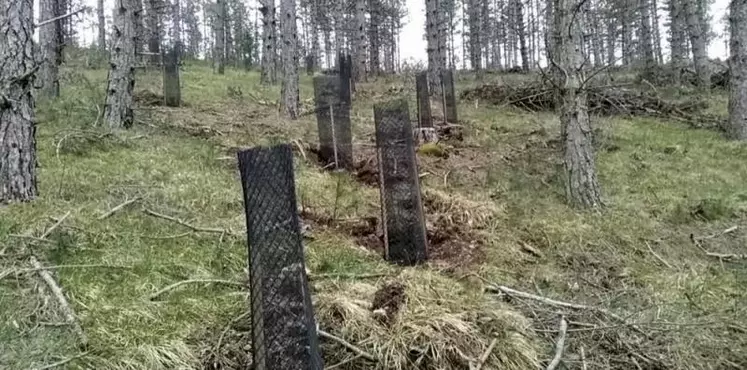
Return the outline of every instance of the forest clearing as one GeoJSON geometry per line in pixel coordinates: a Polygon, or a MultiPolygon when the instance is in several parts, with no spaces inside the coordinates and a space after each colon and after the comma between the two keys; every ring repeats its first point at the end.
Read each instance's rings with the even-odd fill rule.
{"type": "Polygon", "coordinates": [[[426,64],[403,62],[409,1],[280,0],[278,10],[274,1],[117,0],[96,2],[0,0],[0,369],[507,370],[545,369],[722,370],[747,368],[747,47],[747,1],[730,3],[728,63],[708,58],[708,46],[714,37],[706,0],[669,0],[662,9],[655,1],[469,0],[458,2],[427,0],[422,15],[426,64]],[[669,22],[661,31],[658,12],[666,10],[669,22]]]}

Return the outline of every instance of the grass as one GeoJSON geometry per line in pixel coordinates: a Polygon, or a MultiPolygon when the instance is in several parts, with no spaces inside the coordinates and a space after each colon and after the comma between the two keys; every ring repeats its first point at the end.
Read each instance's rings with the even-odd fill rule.
{"type": "MultiPolygon", "coordinates": [[[[420,155],[424,192],[438,217],[428,221],[474,231],[485,254],[476,265],[455,267],[445,260],[415,270],[389,266],[377,255],[359,246],[343,227],[313,225],[313,240],[306,242],[307,266],[313,274],[385,274],[375,279],[326,278],[312,280],[319,325],[379,355],[387,369],[458,368],[481,354],[494,337],[500,340],[487,365],[506,369],[534,368],[551,356],[558,310],[519,300],[498,301],[482,292],[482,279],[562,300],[602,306],[636,322],[657,323],[644,326],[650,341],[627,329],[570,332],[565,357],[569,368],[580,368],[582,347],[590,368],[634,368],[630,352],[640,354],[643,368],[702,369],[735,369],[747,367],[747,289],[747,269],[744,262],[720,261],[703,252],[746,254],[747,146],[725,140],[717,133],[651,119],[593,118],[599,144],[597,162],[606,208],[599,213],[580,212],[566,207],[556,174],[559,167],[557,119],[550,113],[533,113],[462,102],[459,113],[465,124],[465,142],[439,146],[448,156],[420,155]],[[409,300],[395,325],[385,328],[366,313],[377,287],[395,282],[405,284],[409,300]],[[410,349],[433,353],[427,365],[413,363],[410,349]],[[723,236],[717,233],[736,225],[740,228],[723,236]]],[[[246,247],[243,237],[193,232],[171,222],[144,214],[144,207],[199,225],[244,233],[243,205],[234,154],[237,148],[292,139],[315,143],[315,117],[309,114],[290,122],[276,114],[277,88],[259,87],[258,74],[232,70],[220,77],[198,63],[188,63],[183,70],[184,108],[139,106],[136,127],[126,132],[108,133],[95,118],[102,107],[105,70],[65,69],[62,98],[38,105],[39,200],[0,208],[0,271],[26,268],[29,251],[51,265],[105,264],[117,267],[65,268],[55,271],[89,338],[88,354],[68,363],[65,368],[138,369],[197,369],[218,361],[225,365],[245,363],[246,336],[235,320],[245,311],[246,294],[232,286],[186,285],[152,302],[146,297],[169,284],[186,279],[245,279],[246,247]],[[53,243],[35,243],[13,236],[30,232],[37,236],[68,211],[72,214],[49,238],[53,243]],[[102,221],[98,216],[135,196],[142,199],[102,221]],[[216,350],[216,342],[225,328],[229,328],[224,347],[216,350]]],[[[40,281],[27,272],[0,279],[0,368],[21,369],[37,367],[79,354],[74,333],[69,327],[48,325],[63,320],[40,281]]],[[[299,205],[314,214],[345,219],[378,216],[378,191],[347,176],[324,172],[298,154],[295,163],[299,205]]],[[[367,143],[373,132],[372,103],[398,96],[414,99],[414,83],[385,79],[362,85],[353,106],[354,141],[367,143]]],[[[160,76],[151,70],[138,79],[137,94],[160,92],[160,76]]],[[[605,326],[610,323],[591,312],[564,312],[571,320],[605,326]]],[[[351,354],[325,341],[327,366],[349,358],[351,354]]],[[[300,93],[305,110],[311,110],[311,79],[303,75],[300,93]]],[[[712,113],[725,114],[722,95],[713,95],[712,113]]],[[[373,368],[355,360],[348,369],[373,368]]],[[[458,89],[476,84],[468,79],[458,89]]]]}

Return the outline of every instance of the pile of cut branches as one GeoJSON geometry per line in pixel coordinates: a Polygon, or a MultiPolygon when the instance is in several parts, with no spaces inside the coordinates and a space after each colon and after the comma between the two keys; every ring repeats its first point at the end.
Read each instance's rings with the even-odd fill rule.
{"type": "MultiPolygon", "coordinates": [[[[618,86],[593,86],[587,88],[589,113],[605,116],[621,115],[626,116],[645,116],[671,119],[683,122],[695,127],[719,127],[722,119],[718,117],[701,113],[709,105],[703,100],[695,99],[679,102],[668,101],[661,98],[654,92],[640,90],[618,86]]],[[[485,85],[464,91],[461,95],[462,100],[481,100],[502,106],[511,106],[532,111],[544,111],[556,109],[556,101],[553,87],[547,84],[539,83],[532,83],[520,86],[492,85],[485,85]]]]}

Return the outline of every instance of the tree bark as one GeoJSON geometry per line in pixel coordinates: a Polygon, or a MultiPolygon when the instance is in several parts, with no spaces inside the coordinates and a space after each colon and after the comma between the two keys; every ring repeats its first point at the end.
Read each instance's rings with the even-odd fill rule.
{"type": "Polygon", "coordinates": [[[295,0],[281,0],[281,12],[282,18],[281,22],[282,46],[282,60],[284,74],[281,89],[281,109],[289,119],[296,119],[298,115],[299,103],[299,89],[298,60],[295,0]]]}
{"type": "Polygon", "coordinates": [[[276,42],[276,24],[275,15],[276,11],[274,0],[260,0],[261,5],[260,10],[262,14],[263,32],[263,48],[261,66],[261,84],[277,84],[277,73],[275,67],[276,52],[275,48],[276,42]]]}
{"type": "Polygon", "coordinates": [[[382,4],[377,0],[370,0],[369,4],[370,14],[369,34],[370,54],[370,73],[375,76],[379,74],[381,66],[380,57],[380,39],[379,29],[381,21],[381,10],[382,4]]]}
{"type": "Polygon", "coordinates": [[[98,22],[97,26],[98,30],[98,41],[97,45],[100,51],[106,51],[106,24],[104,8],[104,0],[97,0],[97,14],[98,22]]]}
{"type": "Polygon", "coordinates": [[[0,54],[0,64],[3,68],[0,72],[0,204],[17,201],[28,201],[34,199],[37,195],[35,123],[34,100],[32,90],[35,76],[34,65],[35,61],[33,39],[33,0],[0,0],[0,54]]]}
{"type": "Polygon", "coordinates": [[[481,16],[481,9],[480,0],[465,0],[468,4],[469,24],[469,53],[470,63],[473,70],[478,73],[482,70],[482,57],[481,53],[482,49],[480,24],[481,16]]]}
{"type": "Polygon", "coordinates": [[[366,20],[365,14],[366,8],[366,0],[355,0],[355,15],[354,19],[355,29],[353,43],[353,53],[355,60],[353,68],[353,77],[356,82],[366,81],[366,61],[367,57],[366,48],[366,26],[365,28],[366,20]]]}
{"type": "Polygon", "coordinates": [[[670,39],[671,63],[673,83],[677,86],[681,84],[682,69],[684,68],[687,59],[686,18],[684,8],[683,0],[669,0],[670,26],[670,39]]]}
{"type": "Polygon", "coordinates": [[[226,42],[226,18],[227,16],[225,0],[217,0],[216,4],[214,24],[214,33],[215,35],[213,57],[214,69],[218,74],[225,74],[226,42]]]}
{"type": "Polygon", "coordinates": [[[110,67],[104,115],[105,122],[112,128],[127,128],[133,124],[133,93],[135,82],[135,59],[136,31],[137,18],[139,13],[136,9],[136,4],[131,0],[116,0],[113,19],[113,34],[110,58],[110,67]]]}
{"type": "Polygon", "coordinates": [[[661,43],[661,37],[659,24],[659,20],[658,5],[657,0],[652,0],[651,4],[652,21],[654,49],[657,64],[663,64],[663,53],[661,43]]]}
{"type": "Polygon", "coordinates": [[[515,19],[514,24],[516,28],[516,32],[519,40],[521,59],[522,59],[522,68],[525,72],[529,70],[529,58],[526,39],[526,28],[524,23],[523,6],[521,0],[514,0],[514,5],[515,19]]]}
{"type": "Polygon", "coordinates": [[[729,19],[730,27],[730,47],[729,70],[730,74],[729,93],[729,117],[726,129],[727,137],[737,140],[747,140],[747,0],[732,0],[730,6],[730,15],[729,19]]]}
{"type": "Polygon", "coordinates": [[[439,28],[440,16],[438,0],[426,0],[426,15],[428,68],[430,88],[430,92],[435,96],[441,96],[441,72],[443,68],[441,64],[439,36],[439,28]]]}
{"type": "Polygon", "coordinates": [[[640,0],[640,5],[641,23],[640,30],[641,40],[639,40],[641,53],[643,60],[643,70],[642,77],[651,82],[656,64],[653,51],[651,25],[650,8],[651,6],[649,0],[640,0]]]}
{"type": "Polygon", "coordinates": [[[557,62],[553,64],[557,93],[561,101],[560,110],[561,132],[564,148],[564,182],[567,199],[571,205],[581,208],[592,208],[601,207],[602,203],[596,173],[592,142],[592,132],[588,115],[587,94],[582,86],[583,76],[581,69],[583,58],[581,51],[582,43],[582,36],[578,21],[574,14],[579,7],[578,0],[554,0],[554,57],[557,62]]]}
{"type": "MultiPolygon", "coordinates": [[[[62,47],[63,37],[62,22],[59,20],[39,26],[39,38],[42,61],[40,67],[38,76],[41,83],[41,94],[48,98],[55,98],[59,96],[59,66],[62,62],[62,47]]],[[[60,16],[59,11],[58,0],[40,0],[40,18],[42,22],[60,16]]]]}
{"type": "Polygon", "coordinates": [[[697,0],[683,0],[685,4],[685,9],[687,25],[687,30],[689,37],[692,50],[694,64],[697,76],[698,86],[700,90],[706,91],[710,89],[710,73],[709,62],[707,52],[707,40],[706,35],[702,26],[701,17],[699,13],[697,0]]]}

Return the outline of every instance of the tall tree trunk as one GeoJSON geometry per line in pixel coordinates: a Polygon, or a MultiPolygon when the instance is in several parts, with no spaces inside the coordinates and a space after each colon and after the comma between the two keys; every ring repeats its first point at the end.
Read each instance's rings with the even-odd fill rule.
{"type": "Polygon", "coordinates": [[[275,67],[276,52],[275,48],[276,44],[276,35],[275,4],[274,0],[260,0],[261,5],[260,10],[262,14],[263,34],[263,48],[261,66],[261,83],[266,84],[273,84],[277,83],[277,73],[275,67]]]}
{"type": "Polygon", "coordinates": [[[649,0],[640,0],[640,5],[641,23],[640,30],[641,40],[639,40],[641,53],[643,60],[643,71],[642,75],[644,79],[651,81],[655,72],[656,63],[653,50],[652,41],[651,22],[650,11],[651,5],[649,0]]]}
{"type": "Polygon", "coordinates": [[[104,115],[105,122],[112,128],[126,128],[131,126],[134,120],[133,113],[133,91],[135,83],[135,59],[136,31],[137,18],[139,13],[136,9],[136,3],[131,0],[116,0],[114,9],[112,46],[110,57],[110,67],[104,115]]]}
{"type": "MultiPolygon", "coordinates": [[[[334,6],[331,10],[333,14],[334,28],[335,55],[339,55],[339,54],[344,52],[345,48],[345,39],[343,34],[345,29],[344,20],[344,8],[342,0],[336,0],[334,6]]],[[[339,57],[334,59],[339,62],[339,57]]]]}
{"type": "Polygon", "coordinates": [[[747,140],[747,0],[732,0],[730,6],[730,15],[729,19],[730,27],[730,44],[729,73],[730,77],[729,90],[729,117],[726,129],[727,137],[737,140],[747,140]]]}
{"type": "Polygon", "coordinates": [[[367,57],[366,48],[366,29],[365,25],[366,21],[365,13],[366,9],[366,0],[355,0],[355,18],[354,16],[355,29],[353,43],[353,52],[355,60],[353,70],[353,77],[356,82],[365,81],[366,79],[366,61],[367,57]]]}
{"type": "Polygon", "coordinates": [[[370,0],[369,4],[370,12],[369,38],[370,48],[370,72],[373,76],[380,74],[380,42],[379,29],[381,21],[381,5],[379,1],[375,0],[370,0]]]}
{"type": "Polygon", "coordinates": [[[216,6],[214,24],[214,32],[215,36],[213,57],[214,69],[218,74],[225,74],[226,42],[226,20],[227,14],[225,0],[216,0],[216,6]]]}
{"type": "MultiPolygon", "coordinates": [[[[598,67],[604,63],[603,58],[603,45],[602,32],[598,31],[600,30],[599,13],[598,2],[595,2],[592,9],[588,14],[590,18],[589,23],[587,23],[591,25],[590,35],[592,52],[594,57],[594,65],[598,67]]],[[[589,4],[590,9],[593,4],[589,4]]]]}
{"type": "Polygon", "coordinates": [[[701,17],[698,10],[698,0],[683,0],[685,4],[685,9],[687,24],[687,29],[692,49],[694,64],[698,80],[698,87],[702,90],[710,90],[710,73],[709,62],[707,52],[707,40],[706,35],[702,26],[701,17]]]}
{"type": "Polygon", "coordinates": [[[524,22],[523,7],[521,0],[514,0],[515,14],[516,19],[514,24],[516,27],[516,32],[519,39],[521,59],[522,59],[522,70],[527,71],[529,70],[529,58],[526,39],[526,30],[524,22]]]}
{"type": "Polygon", "coordinates": [[[0,204],[16,201],[28,201],[34,199],[37,195],[35,124],[34,99],[32,93],[35,75],[34,70],[35,61],[33,39],[33,0],[0,0],[0,54],[0,65],[4,66],[0,74],[0,204]]]}
{"type": "Polygon", "coordinates": [[[584,59],[581,53],[582,37],[581,30],[577,21],[582,17],[573,17],[579,6],[578,0],[554,0],[554,45],[556,49],[553,53],[556,60],[554,75],[557,80],[555,85],[561,102],[560,109],[561,134],[564,145],[564,182],[567,199],[571,205],[581,208],[594,208],[602,206],[599,185],[597,180],[592,142],[592,132],[588,115],[587,94],[582,85],[583,76],[580,70],[584,59]]]}
{"type": "Polygon", "coordinates": [[[102,52],[106,50],[106,25],[104,7],[104,0],[97,0],[97,14],[98,22],[97,26],[98,30],[98,41],[97,46],[102,52]]]}
{"type": "Polygon", "coordinates": [[[629,65],[631,61],[631,54],[633,53],[632,38],[633,27],[631,26],[634,22],[632,14],[634,10],[634,7],[631,0],[623,0],[624,7],[621,11],[622,15],[621,20],[621,31],[622,35],[621,40],[622,62],[623,65],[629,65]]]}
{"type": "MultiPolygon", "coordinates": [[[[438,39],[437,46],[438,44],[439,71],[442,71],[446,69],[448,65],[448,44],[447,40],[448,36],[448,10],[445,4],[440,3],[444,0],[439,0],[438,7],[438,39]]],[[[443,97],[443,89],[439,88],[438,91],[440,97],[443,97]]],[[[439,78],[438,82],[442,82],[442,78],[439,78]]]]}
{"type": "Polygon", "coordinates": [[[148,52],[150,53],[149,58],[151,64],[156,65],[159,63],[161,49],[162,19],[161,14],[163,5],[161,0],[146,0],[146,22],[147,38],[148,52]]]}
{"type": "Polygon", "coordinates": [[[426,25],[428,68],[428,74],[430,86],[430,92],[435,96],[441,96],[441,70],[439,48],[439,33],[438,26],[440,13],[438,7],[438,0],[426,0],[426,25]]]}
{"type": "Polygon", "coordinates": [[[236,57],[234,51],[234,45],[236,36],[232,30],[232,15],[228,12],[227,0],[224,0],[223,9],[224,7],[223,14],[224,42],[224,64],[232,64],[236,62],[236,57]]]}
{"type": "MultiPolygon", "coordinates": [[[[141,60],[143,49],[146,38],[146,34],[145,27],[143,22],[144,8],[143,0],[134,0],[134,3],[130,3],[129,10],[134,13],[133,16],[135,20],[134,31],[135,43],[134,47],[136,60],[141,60]]],[[[117,12],[116,8],[120,0],[114,0],[114,12],[117,12]]]]}
{"type": "Polygon", "coordinates": [[[481,0],[467,0],[469,16],[468,20],[469,26],[469,53],[470,63],[473,70],[478,73],[482,70],[482,57],[481,50],[482,52],[481,31],[481,9],[482,5],[480,4],[481,0]]]}
{"type": "Polygon", "coordinates": [[[661,37],[659,23],[658,3],[657,0],[652,0],[652,6],[651,8],[653,20],[652,21],[653,32],[654,48],[655,57],[658,64],[663,64],[663,54],[661,42],[661,37]]]}
{"type": "Polygon", "coordinates": [[[282,43],[282,62],[284,74],[281,89],[281,108],[287,117],[292,119],[296,119],[298,115],[299,105],[299,87],[297,38],[296,23],[296,11],[295,0],[281,0],[281,12],[282,18],[281,25],[282,43]]]}
{"type": "MultiPolygon", "coordinates": [[[[59,96],[59,66],[62,62],[62,47],[63,37],[62,22],[58,20],[39,27],[39,37],[42,60],[38,76],[42,86],[41,94],[48,98],[55,98],[59,96]]],[[[40,0],[40,19],[44,21],[52,19],[58,16],[59,7],[57,0],[40,0]]]]}
{"type": "Polygon", "coordinates": [[[606,34],[607,42],[607,64],[611,66],[615,64],[616,60],[615,51],[616,48],[617,30],[616,22],[614,18],[611,17],[607,19],[607,36],[606,34]]]}

